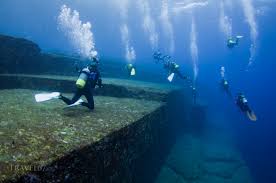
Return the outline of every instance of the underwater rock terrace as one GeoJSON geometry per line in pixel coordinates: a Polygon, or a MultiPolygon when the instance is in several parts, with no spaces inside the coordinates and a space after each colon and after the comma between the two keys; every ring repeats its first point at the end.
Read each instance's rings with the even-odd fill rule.
{"type": "Polygon", "coordinates": [[[103,89],[96,89],[95,110],[91,112],[82,107],[64,109],[65,105],[60,100],[54,100],[43,103],[35,103],[34,95],[43,91],[61,91],[67,96],[71,95],[74,88],[75,78],[39,75],[0,75],[1,86],[0,95],[0,169],[0,182],[29,182],[31,179],[44,182],[132,182],[134,172],[135,163],[140,157],[155,145],[161,143],[160,139],[168,134],[171,125],[168,120],[168,97],[180,89],[175,87],[135,81],[112,79],[103,79],[105,85],[103,89]]]}
{"type": "MultiPolygon", "coordinates": [[[[157,84],[148,82],[127,80],[125,79],[103,78],[104,87],[100,89],[96,88],[95,95],[108,96],[123,98],[132,98],[148,100],[161,101],[165,101],[169,93],[173,91],[179,90],[181,88],[171,85],[157,84]]],[[[1,85],[0,89],[14,89],[18,88],[25,89],[31,89],[40,90],[51,91],[68,92],[66,93],[74,92],[75,86],[75,82],[77,77],[66,76],[44,75],[36,75],[14,74],[0,74],[1,85]]]]}

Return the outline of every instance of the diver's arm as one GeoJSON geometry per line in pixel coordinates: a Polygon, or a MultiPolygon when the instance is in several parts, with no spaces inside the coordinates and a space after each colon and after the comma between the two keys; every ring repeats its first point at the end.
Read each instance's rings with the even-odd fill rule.
{"type": "Polygon", "coordinates": [[[98,75],[97,84],[101,89],[103,87],[102,82],[101,75],[99,71],[98,70],[98,75]]]}
{"type": "Polygon", "coordinates": [[[75,65],[75,70],[79,73],[83,70],[81,69],[80,68],[76,63],[75,65]]]}

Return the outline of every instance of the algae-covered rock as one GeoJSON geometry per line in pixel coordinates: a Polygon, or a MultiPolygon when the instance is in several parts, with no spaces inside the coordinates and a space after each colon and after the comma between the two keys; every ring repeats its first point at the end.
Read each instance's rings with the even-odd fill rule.
{"type": "Polygon", "coordinates": [[[37,63],[40,59],[40,50],[39,46],[31,41],[21,38],[17,38],[9,36],[1,35],[0,36],[0,66],[2,67],[2,71],[0,72],[21,72],[25,70],[27,71],[28,69],[32,68],[32,65],[37,63]]]}
{"type": "MultiPolygon", "coordinates": [[[[196,183],[234,183],[231,179],[227,179],[213,175],[206,174],[196,183]]],[[[246,183],[248,182],[243,182],[246,183]]]]}
{"type": "MultiPolygon", "coordinates": [[[[36,103],[34,97],[35,93],[41,93],[41,91],[28,90],[22,89],[16,89],[12,90],[0,90],[0,127],[2,134],[0,140],[0,165],[1,171],[0,178],[0,182],[7,180],[12,180],[16,181],[21,175],[25,175],[31,171],[32,175],[42,180],[46,180],[50,182],[59,179],[62,183],[65,179],[69,179],[73,182],[90,182],[93,180],[100,182],[109,182],[112,180],[123,180],[128,183],[134,173],[132,170],[133,162],[149,149],[152,144],[158,143],[160,133],[167,119],[163,102],[101,96],[95,96],[95,110],[91,111],[83,106],[79,106],[74,108],[64,109],[65,105],[62,101],[57,99],[41,103],[36,103]],[[8,168],[12,165],[12,169],[8,168]]],[[[72,97],[72,94],[65,94],[65,96],[72,97]]],[[[19,180],[25,180],[25,177],[19,180]]]]}
{"type": "Polygon", "coordinates": [[[234,144],[225,144],[213,142],[206,142],[206,140],[203,146],[204,151],[203,152],[203,156],[204,160],[209,161],[220,161],[231,162],[240,161],[241,159],[240,153],[238,151],[235,147],[234,144]]]}
{"type": "MultiPolygon", "coordinates": [[[[144,100],[150,100],[166,102],[168,98],[169,93],[175,92],[179,91],[180,87],[176,86],[172,86],[165,84],[158,84],[149,82],[135,81],[123,79],[106,78],[102,78],[103,82],[103,88],[96,88],[94,93],[95,95],[108,96],[119,98],[134,98],[144,100]]],[[[75,88],[75,84],[77,77],[64,76],[48,75],[37,75],[15,74],[0,74],[0,78],[1,82],[0,89],[15,89],[19,88],[26,89],[42,90],[49,91],[58,91],[64,93],[69,93],[74,92],[75,88]]]]}
{"type": "Polygon", "coordinates": [[[225,139],[219,135],[215,138],[206,138],[206,136],[196,136],[193,134],[187,134],[179,138],[171,150],[168,156],[165,164],[160,172],[159,177],[162,176],[170,178],[173,177],[182,177],[184,181],[190,182],[203,183],[251,183],[252,181],[251,176],[249,170],[241,156],[238,150],[233,143],[229,143],[229,141],[224,141],[225,139]]]}
{"type": "Polygon", "coordinates": [[[168,166],[180,175],[189,180],[195,180],[199,178],[201,174],[201,144],[200,139],[189,134],[188,134],[181,137],[173,147],[168,157],[166,162],[167,166],[168,166]]]}
{"type": "Polygon", "coordinates": [[[245,166],[244,166],[240,168],[235,172],[234,173],[234,174],[232,178],[232,183],[253,183],[252,177],[249,171],[249,168],[245,166]]]}
{"type": "Polygon", "coordinates": [[[180,175],[176,174],[173,170],[166,166],[164,166],[161,170],[155,182],[156,183],[186,183],[186,182],[180,175]]]}
{"type": "Polygon", "coordinates": [[[210,143],[209,143],[205,143],[203,147],[204,147],[204,149],[202,153],[203,155],[204,162],[202,167],[204,172],[207,174],[213,175],[224,178],[229,179],[231,179],[234,174],[240,167],[245,166],[245,164],[242,159],[237,149],[235,149],[233,144],[210,143]]]}
{"type": "Polygon", "coordinates": [[[249,172],[249,171],[248,167],[244,166],[239,168],[234,171],[232,177],[224,177],[211,174],[204,174],[198,182],[199,183],[253,183],[253,181],[249,172]]]}

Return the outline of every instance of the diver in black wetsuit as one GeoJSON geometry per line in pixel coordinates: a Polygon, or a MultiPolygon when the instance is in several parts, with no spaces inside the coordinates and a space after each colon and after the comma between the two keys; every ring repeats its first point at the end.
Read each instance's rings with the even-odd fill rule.
{"type": "Polygon", "coordinates": [[[222,90],[224,90],[229,97],[232,97],[232,95],[230,91],[229,82],[224,78],[222,78],[221,82],[221,86],[222,90]]]}
{"type": "Polygon", "coordinates": [[[79,100],[82,95],[86,96],[87,102],[82,102],[81,105],[85,106],[92,110],[94,109],[94,100],[93,96],[94,90],[97,84],[100,87],[102,87],[102,82],[100,74],[98,67],[98,63],[97,59],[93,58],[93,62],[89,65],[80,71],[80,74],[78,79],[76,83],[77,88],[75,93],[72,99],[71,100],[67,98],[62,95],[59,96],[59,100],[60,99],[66,103],[68,105],[69,105],[73,104],[79,100]]]}
{"type": "Polygon", "coordinates": [[[241,110],[243,112],[247,112],[251,113],[252,111],[249,106],[248,103],[247,99],[245,97],[242,93],[239,93],[237,98],[236,103],[241,110]]]}
{"type": "Polygon", "coordinates": [[[125,67],[128,73],[129,78],[131,76],[135,76],[136,74],[136,67],[132,64],[130,63],[125,66],[127,67],[125,67]]]}
{"type": "Polygon", "coordinates": [[[241,36],[237,36],[234,38],[229,38],[227,41],[227,47],[231,49],[238,45],[239,44],[239,40],[243,37],[241,36]]]}
{"type": "MultiPolygon", "coordinates": [[[[184,80],[187,79],[188,79],[188,77],[183,75],[180,71],[179,69],[180,67],[179,65],[172,61],[171,60],[171,56],[167,55],[161,55],[163,54],[159,51],[155,52],[154,51],[153,58],[154,58],[156,63],[160,63],[163,64],[164,69],[168,72],[168,76],[170,77],[173,73],[173,75],[177,75],[179,77],[184,80]]],[[[172,77],[169,81],[171,82],[174,76],[172,76],[172,77]]]]}
{"type": "Polygon", "coordinates": [[[251,121],[256,121],[257,119],[256,115],[255,114],[251,109],[248,104],[248,102],[244,95],[241,93],[239,93],[237,97],[236,102],[237,106],[241,109],[241,111],[245,113],[251,121]]]}
{"type": "Polygon", "coordinates": [[[154,62],[159,63],[161,61],[163,61],[162,57],[162,53],[160,51],[156,51],[155,53],[154,51],[153,57],[156,61],[154,62]]]}
{"type": "Polygon", "coordinates": [[[197,95],[197,91],[195,87],[192,87],[193,103],[195,106],[196,103],[197,95]]]}
{"type": "Polygon", "coordinates": [[[184,80],[188,78],[187,76],[183,76],[179,69],[180,67],[179,65],[174,62],[170,61],[166,61],[168,62],[165,62],[163,66],[165,67],[163,68],[167,70],[169,75],[173,73],[174,73],[179,77],[182,79],[184,79],[184,80]]]}
{"type": "Polygon", "coordinates": [[[226,91],[226,93],[229,97],[233,97],[232,96],[230,89],[229,83],[227,79],[225,77],[225,67],[222,66],[220,72],[221,76],[221,80],[220,84],[221,88],[225,93],[226,91]]]}
{"type": "Polygon", "coordinates": [[[159,51],[155,51],[157,52],[154,52],[153,57],[154,58],[156,63],[162,62],[163,64],[168,61],[171,57],[172,56],[166,55],[161,55],[163,54],[159,51]]]}

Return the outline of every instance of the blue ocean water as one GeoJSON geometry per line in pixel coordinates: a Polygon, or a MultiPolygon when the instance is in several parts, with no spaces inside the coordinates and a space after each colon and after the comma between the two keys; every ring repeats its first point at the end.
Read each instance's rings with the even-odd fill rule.
{"type": "MultiPolygon", "coordinates": [[[[141,13],[137,4],[132,1],[128,1],[128,9],[126,18],[122,14],[125,1],[102,1],[98,0],[94,1],[85,0],[81,1],[57,0],[50,1],[24,0],[1,0],[0,5],[0,34],[3,34],[26,38],[35,42],[45,51],[73,53],[77,51],[57,25],[61,6],[65,4],[72,9],[78,11],[83,22],[91,22],[95,42],[95,46],[100,57],[125,59],[125,46],[121,38],[120,26],[127,23],[130,40],[129,44],[134,47],[136,58],[134,62],[142,68],[150,67],[153,74],[160,72],[160,67],[154,67],[152,56],[153,51],[148,36],[158,33],[158,44],[156,48],[170,55],[181,65],[181,69],[193,78],[194,70],[191,48],[191,30],[193,21],[196,28],[197,64],[198,74],[196,80],[200,101],[206,102],[214,116],[223,114],[225,120],[218,122],[226,125],[234,136],[240,150],[256,182],[263,182],[270,183],[276,182],[275,166],[276,160],[276,148],[275,137],[276,127],[274,115],[276,98],[275,73],[275,63],[276,55],[274,43],[276,42],[276,25],[274,19],[276,15],[276,1],[257,0],[239,1],[231,2],[224,0],[225,14],[230,20],[233,35],[242,35],[239,45],[231,50],[226,47],[227,38],[220,27],[221,1],[203,1],[167,0],[168,13],[164,12],[164,1],[157,0],[147,1],[150,8],[150,14],[155,23],[155,30],[143,31],[143,18],[146,11],[141,13]],[[251,122],[239,111],[234,102],[225,96],[219,88],[221,66],[225,66],[232,93],[242,92],[246,95],[252,108],[258,116],[258,122],[251,122]],[[248,62],[250,55],[250,46],[253,41],[256,47],[252,65],[248,66],[248,62]],[[243,1],[252,3],[253,9],[244,9],[243,1]],[[169,25],[161,26],[167,14],[169,18],[169,25]],[[244,12],[251,12],[248,21],[244,12]],[[252,38],[251,31],[256,31],[257,36],[252,38]],[[174,44],[174,50],[171,49],[172,40],[174,44]]],[[[149,82],[152,78],[143,78],[149,82]]],[[[146,2],[142,0],[137,3],[146,2]]]]}

